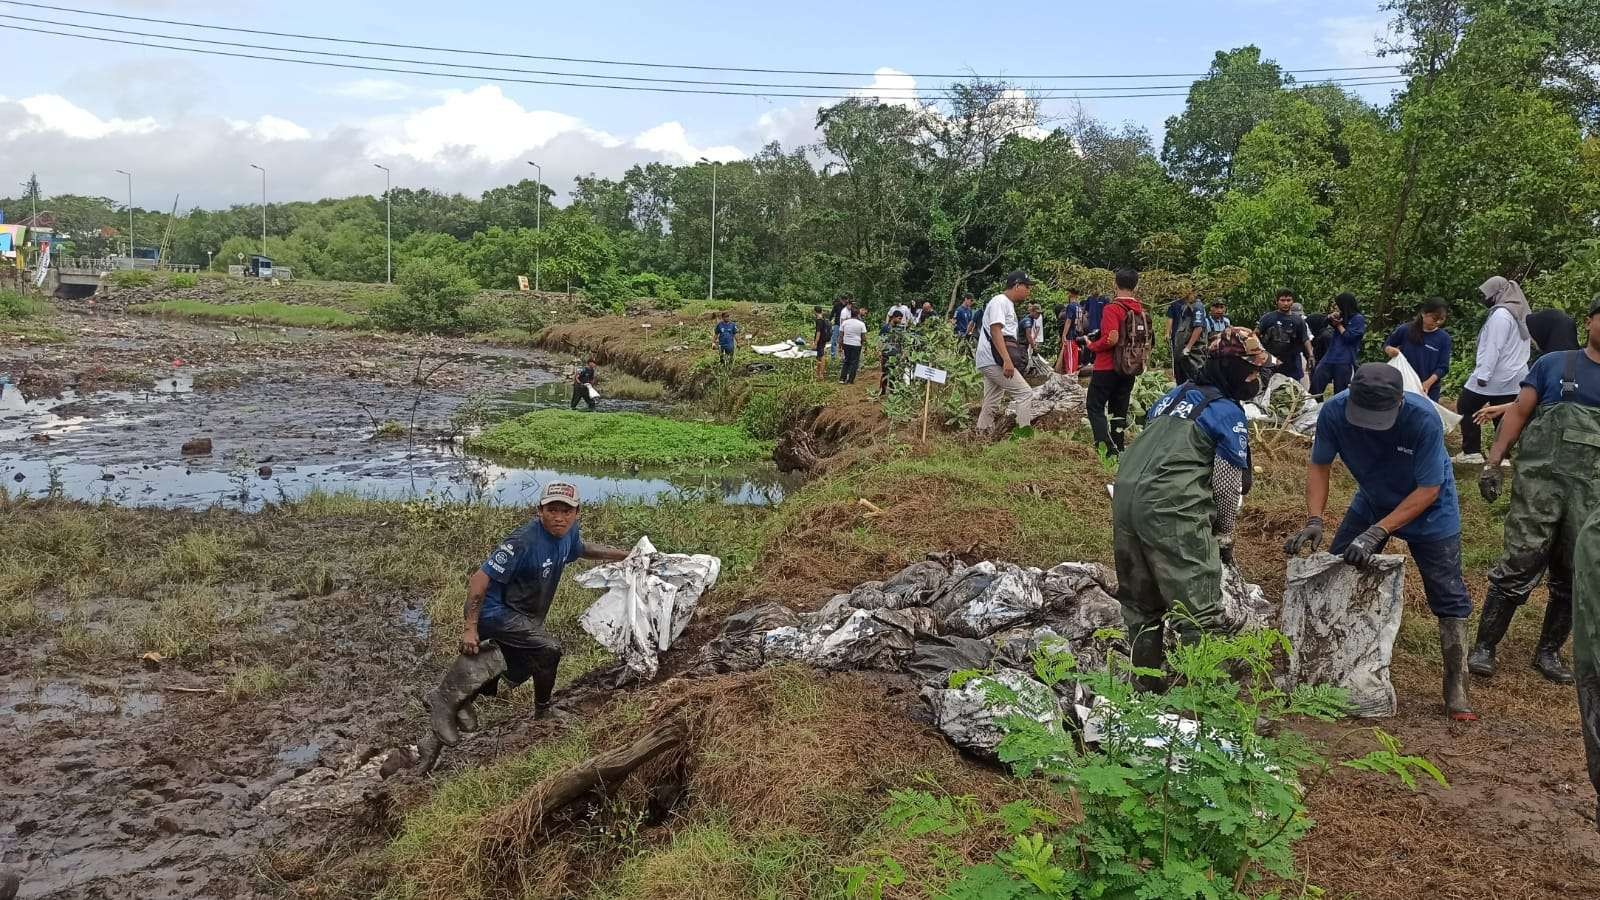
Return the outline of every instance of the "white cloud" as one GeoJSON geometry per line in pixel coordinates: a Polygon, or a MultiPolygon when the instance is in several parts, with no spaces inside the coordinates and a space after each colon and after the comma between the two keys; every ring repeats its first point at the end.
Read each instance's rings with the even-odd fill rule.
{"type": "Polygon", "coordinates": [[[118,134],[139,134],[154,131],[158,127],[155,119],[148,117],[130,120],[118,118],[104,119],[58,95],[41,94],[16,101],[27,114],[27,119],[7,138],[29,132],[54,132],[78,139],[97,139],[118,134]]]}
{"type": "Polygon", "coordinates": [[[669,121],[647,130],[636,137],[630,144],[635,148],[662,154],[681,162],[692,162],[703,157],[715,161],[725,162],[741,159],[746,155],[740,148],[728,145],[696,147],[690,142],[684,126],[676,121],[669,121]]]}
{"type": "Polygon", "coordinates": [[[322,93],[357,100],[379,102],[404,100],[416,95],[417,91],[408,85],[388,79],[372,78],[363,78],[334,85],[323,90],[322,93]]]}
{"type": "Polygon", "coordinates": [[[864,88],[856,89],[851,92],[853,96],[878,99],[882,103],[902,106],[913,109],[919,108],[916,90],[916,79],[908,73],[889,67],[880,67],[875,70],[874,81],[864,88]]]}
{"type": "Polygon", "coordinates": [[[1363,66],[1376,64],[1381,61],[1376,52],[1377,40],[1388,33],[1388,19],[1381,16],[1346,16],[1323,18],[1319,23],[1324,34],[1324,44],[1334,53],[1334,59],[1339,65],[1352,66],[1363,66]]]}
{"type": "Polygon", "coordinates": [[[559,135],[579,130],[604,147],[620,143],[615,137],[587,127],[576,117],[552,111],[524,109],[517,101],[505,96],[498,86],[486,85],[467,91],[448,91],[440,103],[399,117],[379,121],[375,128],[381,135],[372,146],[374,152],[385,156],[405,155],[421,161],[462,154],[491,163],[505,163],[544,145],[559,135]]]}
{"type": "Polygon", "coordinates": [[[229,120],[229,125],[236,131],[247,132],[254,138],[264,141],[278,141],[309,140],[312,136],[310,131],[292,121],[268,114],[260,117],[253,123],[233,120],[229,120]]]}

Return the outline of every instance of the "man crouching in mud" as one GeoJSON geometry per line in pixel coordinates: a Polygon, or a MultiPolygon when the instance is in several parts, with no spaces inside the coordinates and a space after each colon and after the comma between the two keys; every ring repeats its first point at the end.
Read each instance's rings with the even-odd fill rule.
{"type": "Polygon", "coordinates": [[[432,729],[442,744],[453,747],[460,741],[459,729],[476,730],[476,718],[470,706],[478,695],[495,695],[501,676],[513,687],[531,678],[534,684],[536,718],[547,715],[562,650],[561,642],[545,630],[544,623],[565,566],[579,558],[610,561],[625,559],[627,551],[581,541],[579,522],[579,489],[567,482],[549,482],[541,492],[536,517],[503,541],[469,580],[460,655],[427,701],[432,729]]]}

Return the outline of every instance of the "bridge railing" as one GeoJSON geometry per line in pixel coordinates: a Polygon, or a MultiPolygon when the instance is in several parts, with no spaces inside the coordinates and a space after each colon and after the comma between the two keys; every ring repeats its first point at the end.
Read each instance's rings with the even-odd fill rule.
{"type": "Polygon", "coordinates": [[[98,275],[105,272],[130,269],[167,271],[178,273],[199,273],[203,266],[188,264],[166,264],[158,266],[155,260],[137,259],[130,260],[126,257],[62,257],[53,264],[64,273],[81,275],[92,274],[98,275]]]}

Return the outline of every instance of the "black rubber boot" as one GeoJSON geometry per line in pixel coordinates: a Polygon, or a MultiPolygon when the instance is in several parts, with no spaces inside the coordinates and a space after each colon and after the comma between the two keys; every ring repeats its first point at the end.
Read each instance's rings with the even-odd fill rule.
{"type": "Polygon", "coordinates": [[[459,655],[437,689],[428,695],[426,700],[432,729],[445,746],[455,746],[460,740],[457,717],[460,710],[486,683],[495,679],[505,671],[505,659],[498,646],[485,646],[475,655],[459,655]]]}
{"type": "Polygon", "coordinates": [[[1558,684],[1573,684],[1575,680],[1574,674],[1562,662],[1559,651],[1571,634],[1572,624],[1572,613],[1570,596],[1564,604],[1553,595],[1547,606],[1540,637],[1533,660],[1533,666],[1545,679],[1558,684]]]}
{"type": "Polygon", "coordinates": [[[1500,590],[1491,586],[1486,596],[1478,628],[1476,643],[1468,658],[1467,665],[1472,674],[1484,677],[1491,677],[1498,671],[1495,656],[1496,647],[1505,635],[1517,608],[1500,590]]]}
{"type": "Polygon", "coordinates": [[[1443,660],[1443,694],[1446,713],[1455,721],[1476,721],[1479,717],[1471,710],[1469,688],[1470,680],[1467,663],[1467,620],[1462,618],[1439,618],[1440,643],[1443,660]]]}
{"type": "MultiPolygon", "coordinates": [[[[1130,654],[1132,663],[1135,667],[1164,670],[1165,654],[1165,628],[1163,622],[1157,622],[1138,631],[1131,639],[1130,654]]],[[[1136,676],[1135,685],[1139,690],[1151,693],[1165,693],[1168,688],[1168,681],[1164,676],[1136,676]]]]}

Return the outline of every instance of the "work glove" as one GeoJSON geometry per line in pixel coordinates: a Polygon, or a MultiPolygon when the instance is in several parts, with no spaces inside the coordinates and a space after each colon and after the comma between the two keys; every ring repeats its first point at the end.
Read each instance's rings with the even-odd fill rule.
{"type": "Polygon", "coordinates": [[[1496,501],[1500,493],[1503,482],[1502,466],[1491,464],[1483,467],[1478,477],[1478,486],[1481,495],[1486,502],[1492,503],[1496,501]]]}
{"type": "Polygon", "coordinates": [[[1389,537],[1388,532],[1380,526],[1375,524],[1356,537],[1345,550],[1343,558],[1347,564],[1359,567],[1366,566],[1389,537]]]}
{"type": "Polygon", "coordinates": [[[1310,517],[1304,527],[1286,541],[1284,548],[1287,555],[1294,556],[1303,548],[1309,548],[1310,552],[1315,553],[1319,547],[1323,536],[1323,520],[1319,517],[1310,517]]]}

